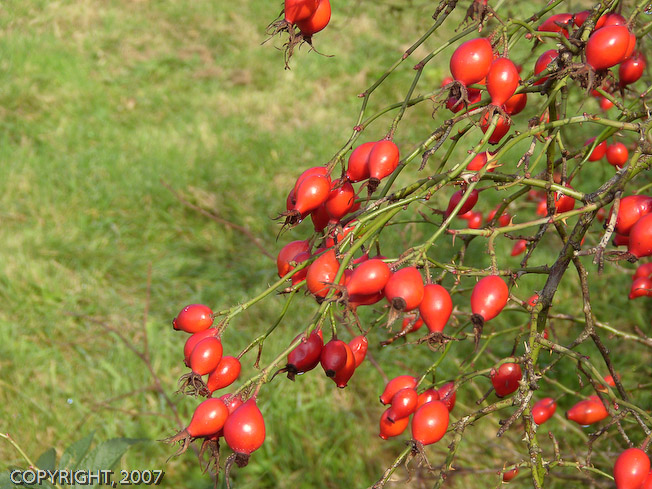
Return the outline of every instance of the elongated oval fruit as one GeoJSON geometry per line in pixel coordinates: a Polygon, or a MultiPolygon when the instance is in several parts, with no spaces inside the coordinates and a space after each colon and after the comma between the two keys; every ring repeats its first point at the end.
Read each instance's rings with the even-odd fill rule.
{"type": "MultiPolygon", "coordinates": [[[[499,115],[498,118],[497,123],[488,140],[489,144],[494,145],[499,143],[502,138],[506,135],[510,128],[511,124],[510,120],[502,115],[499,115]]],[[[489,118],[489,112],[485,112],[480,121],[480,127],[483,133],[486,133],[489,128],[491,124],[491,120],[489,118]]]]}
{"type": "Polygon", "coordinates": [[[202,331],[211,327],[213,323],[213,312],[209,307],[202,304],[192,304],[183,308],[181,311],[173,321],[173,328],[176,330],[181,330],[190,333],[196,333],[202,331]]]}
{"type": "Polygon", "coordinates": [[[491,44],[486,38],[475,38],[467,41],[461,44],[454,52],[450,60],[450,70],[453,78],[466,86],[479,82],[488,74],[493,58],[493,52],[491,44]]]}
{"type": "Polygon", "coordinates": [[[424,287],[423,280],[419,271],[414,267],[406,267],[395,272],[386,283],[384,290],[385,296],[392,306],[396,311],[407,312],[419,307],[424,295],[424,287]]]}
{"type": "Polygon", "coordinates": [[[302,338],[301,343],[294,348],[288,355],[286,368],[290,379],[293,379],[295,375],[304,373],[313,369],[319,364],[321,352],[323,347],[323,340],[321,330],[311,332],[307,339],[303,332],[294,339],[302,338]]]}
{"type": "Polygon", "coordinates": [[[367,337],[363,335],[359,335],[352,339],[348,344],[354,356],[355,362],[355,368],[359,367],[364,360],[368,349],[368,341],[367,337]]]}
{"type": "Polygon", "coordinates": [[[348,345],[341,340],[333,339],[325,344],[321,351],[320,362],[325,372],[328,377],[334,377],[336,373],[346,365],[348,356],[347,349],[348,345]]]}
{"type": "Polygon", "coordinates": [[[437,400],[421,405],[414,414],[412,420],[412,438],[417,441],[421,442],[424,446],[435,443],[441,439],[445,434],[448,428],[449,420],[449,411],[444,403],[437,400]]]}
{"type": "Polygon", "coordinates": [[[354,149],[349,157],[348,162],[346,176],[353,183],[362,181],[369,178],[369,156],[376,142],[372,141],[361,144],[354,149]]]}
{"type": "Polygon", "coordinates": [[[310,245],[309,240],[296,240],[285,245],[279,252],[277,256],[277,269],[279,277],[283,277],[294,268],[289,262],[295,261],[295,257],[300,253],[310,251],[310,245]]]}
{"type": "Polygon", "coordinates": [[[327,200],[330,193],[330,178],[322,175],[310,175],[303,179],[296,191],[296,201],[294,210],[302,215],[317,208],[327,200]]]}
{"type": "Polygon", "coordinates": [[[512,362],[500,364],[499,369],[492,369],[490,375],[492,384],[494,388],[496,395],[501,398],[514,392],[518,389],[520,381],[522,377],[522,371],[520,365],[512,362]]]}
{"type": "Polygon", "coordinates": [[[354,269],[350,279],[346,282],[346,289],[349,295],[369,295],[377,293],[384,289],[387,282],[391,276],[392,272],[389,267],[384,261],[376,258],[363,262],[354,269]]]}
{"type": "Polygon", "coordinates": [[[394,378],[387,383],[383,392],[380,397],[380,402],[385,405],[390,403],[394,395],[400,390],[404,388],[416,388],[417,382],[417,378],[413,376],[409,375],[402,375],[394,378]]]}
{"type": "Polygon", "coordinates": [[[185,343],[184,348],[184,358],[185,364],[189,367],[190,356],[195,346],[202,340],[211,337],[216,337],[218,333],[218,328],[210,328],[205,330],[195,333],[188,337],[185,343]]]}
{"type": "Polygon", "coordinates": [[[224,425],[229,414],[227,407],[221,399],[217,398],[209,398],[198,405],[194,412],[190,423],[186,429],[188,433],[191,437],[209,436],[220,431],[224,425]]]}
{"type": "MultiPolygon", "coordinates": [[[[534,71],[534,75],[537,75],[544,71],[550,64],[553,60],[557,58],[559,54],[557,50],[552,49],[543,53],[536,61],[534,71]]],[[[549,77],[546,76],[533,83],[533,85],[540,85],[546,82],[549,77]]]]}
{"type": "Polygon", "coordinates": [[[350,347],[347,343],[344,343],[344,346],[346,354],[346,358],[344,366],[337,370],[332,378],[338,388],[342,388],[346,387],[348,382],[352,376],[355,370],[356,366],[356,362],[355,357],[350,347]]]}
{"type": "MultiPolygon", "coordinates": [[[[479,194],[479,190],[473,189],[470,193],[458,212],[458,216],[461,216],[472,210],[478,200],[479,194]]],[[[450,199],[446,210],[444,214],[445,218],[449,216],[462,199],[465,194],[465,190],[461,189],[456,192],[452,195],[450,199]]]]}
{"type": "Polygon", "coordinates": [[[189,365],[193,372],[198,375],[203,375],[208,374],[217,368],[218,365],[222,358],[223,348],[220,339],[213,337],[208,337],[198,342],[191,353],[189,359],[189,365]]]}
{"type": "Polygon", "coordinates": [[[448,382],[443,385],[438,389],[438,393],[441,401],[445,404],[450,413],[452,411],[456,402],[456,395],[455,384],[452,382],[448,382]]]}
{"type": "Polygon", "coordinates": [[[507,286],[503,279],[498,276],[491,275],[483,278],[475,285],[471,295],[471,305],[472,313],[481,316],[484,321],[489,321],[498,315],[506,305],[509,297],[509,291],[507,286]]]}
{"type": "Polygon", "coordinates": [[[331,17],[331,9],[330,0],[318,0],[318,5],[314,12],[306,19],[302,20],[297,20],[296,25],[305,37],[310,37],[325,28],[329,24],[331,17]]]}
{"type": "Polygon", "coordinates": [[[436,284],[429,284],[424,287],[424,293],[423,298],[419,306],[419,310],[420,316],[424,321],[430,332],[442,332],[452,312],[453,306],[452,300],[448,291],[440,285],[436,284]]]}
{"type": "Polygon", "coordinates": [[[647,262],[649,263],[640,264],[637,268],[632,278],[632,280],[634,280],[638,278],[645,277],[649,278],[652,277],[652,262],[647,262]]]}
{"type": "Polygon", "coordinates": [[[355,192],[350,182],[346,180],[342,181],[338,179],[332,182],[331,186],[331,190],[327,199],[324,204],[324,207],[329,217],[334,220],[337,221],[349,213],[354,204],[355,198],[355,192]]]}
{"type": "Polygon", "coordinates": [[[629,448],[622,452],[618,457],[614,465],[613,472],[617,489],[640,489],[643,483],[648,476],[650,469],[650,460],[647,454],[642,450],[638,448],[629,448]]]}
{"type": "Polygon", "coordinates": [[[583,426],[587,426],[603,420],[610,415],[600,399],[596,394],[588,398],[577,403],[566,412],[566,418],[583,426]]]}
{"type": "Polygon", "coordinates": [[[492,105],[501,106],[509,99],[513,96],[515,91],[518,87],[520,78],[517,68],[511,60],[503,57],[499,57],[492,62],[487,77],[487,88],[492,100],[492,105]]]}
{"type": "Polygon", "coordinates": [[[645,215],[638,220],[631,229],[629,233],[628,251],[639,258],[652,255],[652,213],[645,215]]]}
{"type": "Polygon", "coordinates": [[[329,250],[320,256],[309,266],[306,277],[306,282],[308,290],[317,298],[325,298],[330,289],[330,284],[334,282],[336,276],[340,265],[336,258],[335,250],[329,250]]]}
{"type": "Polygon", "coordinates": [[[639,50],[620,64],[619,69],[619,85],[623,87],[639,80],[644,72],[646,67],[646,60],[644,55],[639,50]]]}
{"type": "Polygon", "coordinates": [[[417,391],[413,388],[405,388],[400,390],[392,397],[390,409],[388,415],[388,420],[393,421],[406,417],[414,413],[417,408],[418,396],[417,391]]]}
{"type": "Polygon", "coordinates": [[[428,389],[422,393],[418,395],[417,402],[417,409],[422,406],[422,405],[435,400],[440,400],[439,392],[435,389],[428,389]]]}
{"type": "Polygon", "coordinates": [[[631,300],[640,297],[645,297],[652,296],[652,278],[648,277],[640,277],[633,280],[628,298],[631,300]]]}
{"type": "Polygon", "coordinates": [[[537,425],[541,425],[553,416],[556,410],[557,405],[554,399],[549,397],[547,397],[540,400],[533,406],[532,411],[533,420],[537,425]]]}
{"type": "Polygon", "coordinates": [[[318,5],[318,0],[285,0],[284,7],[284,18],[288,23],[293,24],[299,21],[309,18],[315,11],[318,5]]]}
{"type": "Polygon", "coordinates": [[[265,425],[263,417],[256,403],[255,398],[251,398],[238,407],[233,413],[229,415],[224,426],[224,437],[226,442],[233,451],[239,454],[248,455],[262,446],[265,438],[265,425]]]}
{"type": "MultiPolygon", "coordinates": [[[[652,212],[652,196],[642,195],[631,195],[622,198],[619,204],[618,212],[616,220],[615,229],[616,233],[624,236],[628,236],[631,229],[642,216],[652,212]]],[[[609,215],[610,220],[613,207],[609,215]]]]}
{"type": "Polygon", "coordinates": [[[230,356],[223,356],[217,367],[209,375],[206,384],[208,391],[212,393],[217,390],[224,388],[232,384],[238,377],[241,371],[241,363],[236,357],[230,356]]]}
{"type": "Polygon", "coordinates": [[[609,68],[618,64],[625,60],[631,54],[630,45],[632,52],[634,47],[631,41],[631,34],[626,26],[620,25],[609,25],[596,30],[589,38],[585,50],[587,62],[594,70],[601,70],[609,68]]]}
{"type": "Polygon", "coordinates": [[[383,439],[386,440],[391,437],[396,437],[403,433],[407,427],[409,423],[409,417],[398,419],[391,421],[388,419],[388,415],[391,408],[386,409],[380,419],[380,432],[379,436],[383,439]]]}
{"type": "Polygon", "coordinates": [[[371,150],[368,161],[370,179],[379,181],[388,176],[397,168],[400,159],[398,146],[393,141],[385,140],[381,140],[376,143],[371,150]]]}

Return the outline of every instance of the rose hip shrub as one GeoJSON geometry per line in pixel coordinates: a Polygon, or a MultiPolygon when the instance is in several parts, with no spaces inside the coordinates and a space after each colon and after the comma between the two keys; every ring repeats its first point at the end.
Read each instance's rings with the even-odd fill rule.
{"type": "MultiPolygon", "coordinates": [[[[645,3],[606,2],[581,10],[556,1],[526,19],[497,2],[475,1],[463,7],[451,1],[438,4],[431,29],[361,95],[362,107],[350,137],[328,162],[298,162],[284,202],[269,203],[277,212],[280,230],[276,246],[278,279],[239,304],[222,309],[195,303],[182,309],[172,326],[189,334],[183,351],[189,371],[179,380],[185,394],[209,398],[200,403],[187,427],[166,441],[181,443],[180,453],[196,441],[201,459],[216,470],[225,465],[227,482],[234,462],[241,467],[253,462],[267,435],[288,429],[280,425],[265,426],[263,412],[267,395],[279,383],[325,376],[332,390],[346,388],[360,369],[375,369],[381,382],[363,387],[378,394],[374,426],[392,459],[373,487],[410,477],[403,465],[417,471],[432,487],[469,487],[476,472],[488,474],[483,487],[521,480],[524,487],[552,487],[568,478],[597,487],[616,487],[640,489],[648,478],[647,450],[652,430],[648,365],[635,372],[620,352],[636,350],[639,357],[650,356],[650,300],[652,289],[652,187],[650,176],[649,80],[645,70],[650,26],[645,3]],[[284,302],[280,316],[271,319],[237,356],[223,355],[221,337],[238,333],[236,317],[263,300],[284,302]],[[643,316],[644,328],[624,321],[603,304],[626,299],[643,316]],[[416,106],[428,106],[431,114],[420,122],[421,138],[401,139],[401,130],[416,106]],[[311,296],[312,318],[303,324],[293,321],[297,295],[311,296]],[[262,354],[266,339],[284,329],[292,339],[284,350],[262,354]],[[435,38],[438,26],[459,21],[458,9],[466,9],[464,22],[447,43],[435,38]],[[373,97],[377,86],[387,83],[404,95],[384,106],[373,97]],[[412,81],[402,86],[389,75],[409,63],[413,69],[412,81]],[[260,371],[237,382],[244,361],[260,371]],[[563,288],[574,297],[565,305],[559,303],[563,288]],[[226,461],[220,461],[220,445],[232,449],[226,461]],[[617,278],[631,274],[632,289],[617,278]],[[484,431],[474,432],[475,423],[484,423],[484,431]]],[[[272,32],[290,36],[289,49],[326,27],[332,14],[329,1],[285,1],[285,10],[272,32]],[[321,8],[329,10],[317,26],[321,8]]],[[[338,436],[333,426],[315,428],[338,436]]]]}

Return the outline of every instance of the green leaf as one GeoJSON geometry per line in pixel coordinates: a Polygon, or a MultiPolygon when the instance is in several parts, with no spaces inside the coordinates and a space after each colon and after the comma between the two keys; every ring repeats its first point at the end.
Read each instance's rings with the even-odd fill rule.
{"type": "Polygon", "coordinates": [[[17,486],[11,482],[9,472],[2,471],[4,472],[0,472],[0,489],[14,489],[19,486],[17,486]]]}
{"type": "MultiPolygon", "coordinates": [[[[146,440],[140,439],[115,438],[106,441],[98,445],[86,455],[77,468],[90,471],[95,473],[100,470],[107,470],[113,468],[131,445],[138,443],[146,440]]],[[[85,489],[97,487],[97,483],[92,486],[83,486],[85,489]]]]}
{"type": "Polygon", "coordinates": [[[74,470],[82,459],[86,456],[90,448],[91,443],[94,437],[94,432],[91,432],[89,435],[77,441],[66,448],[60,460],[59,468],[74,470]]]}
{"type": "Polygon", "coordinates": [[[53,471],[56,467],[56,452],[54,448],[50,448],[43,453],[37,460],[36,465],[39,469],[53,471]]]}

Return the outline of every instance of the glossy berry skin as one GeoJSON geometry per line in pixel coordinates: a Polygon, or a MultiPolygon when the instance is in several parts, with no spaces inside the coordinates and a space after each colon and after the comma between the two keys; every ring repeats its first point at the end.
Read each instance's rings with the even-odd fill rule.
{"type": "Polygon", "coordinates": [[[367,142],[358,146],[354,149],[349,157],[346,175],[349,180],[354,183],[369,179],[369,155],[376,142],[367,142]]]}
{"type": "Polygon", "coordinates": [[[188,337],[184,346],[184,358],[185,364],[189,367],[190,356],[193,350],[198,343],[202,340],[211,337],[216,337],[218,332],[217,328],[210,328],[205,330],[195,333],[188,337]]]}
{"type": "MultiPolygon", "coordinates": [[[[535,64],[534,71],[534,75],[537,75],[544,71],[553,60],[557,58],[559,54],[557,50],[552,49],[547,51],[540,55],[535,64]]],[[[540,85],[544,83],[549,79],[546,75],[534,83],[534,85],[540,85]]]]}
{"type": "Polygon", "coordinates": [[[631,229],[629,233],[628,251],[638,258],[644,257],[652,255],[652,213],[645,215],[638,220],[631,229]]]}
{"type": "Polygon", "coordinates": [[[641,217],[652,212],[652,197],[644,195],[631,195],[622,198],[619,205],[615,228],[616,233],[624,236],[628,236],[632,228],[641,217]]]}
{"type": "Polygon", "coordinates": [[[401,375],[403,376],[398,376],[389,381],[380,397],[380,402],[385,405],[389,404],[396,393],[400,390],[406,388],[416,388],[417,382],[417,378],[409,375],[401,375]]]}
{"type": "Polygon", "coordinates": [[[448,428],[449,420],[449,411],[444,403],[437,400],[421,405],[413,415],[411,428],[412,432],[412,438],[416,441],[418,441],[424,445],[427,445],[435,443],[443,438],[448,428]]]}
{"type": "Polygon", "coordinates": [[[320,362],[325,372],[328,377],[334,377],[336,372],[346,366],[348,353],[347,350],[348,345],[341,340],[333,339],[325,344],[321,351],[320,362]]]}
{"type": "Polygon", "coordinates": [[[241,363],[236,357],[230,356],[223,356],[216,369],[209,374],[206,384],[208,391],[212,393],[217,390],[227,387],[237,380],[241,370],[241,363]]]}
{"type": "Polygon", "coordinates": [[[489,321],[498,315],[506,305],[509,297],[509,291],[507,286],[503,279],[494,275],[483,277],[483,278],[476,283],[471,295],[471,307],[472,313],[481,316],[484,321],[489,321]]]}
{"type": "Polygon", "coordinates": [[[566,418],[583,426],[594,424],[608,417],[609,413],[598,396],[594,395],[577,403],[566,412],[566,418]]]}
{"type": "Polygon", "coordinates": [[[219,432],[224,426],[229,414],[227,407],[221,399],[211,398],[204,401],[198,405],[193,414],[191,421],[186,430],[191,437],[209,436],[219,432]]]}
{"type": "Polygon", "coordinates": [[[328,168],[324,166],[319,166],[306,169],[297,179],[293,188],[294,195],[296,200],[296,194],[299,187],[305,179],[311,176],[321,176],[327,178],[330,186],[330,178],[328,172],[328,168]]]}
{"type": "Polygon", "coordinates": [[[193,372],[194,373],[201,376],[209,373],[216,369],[222,358],[223,347],[220,340],[214,337],[210,337],[202,340],[197,343],[189,357],[189,365],[193,372]]]}
{"type": "Polygon", "coordinates": [[[516,467],[512,469],[503,473],[503,482],[507,483],[514,479],[518,474],[519,473],[519,469],[520,468],[516,467]]]}
{"type": "Polygon", "coordinates": [[[333,283],[339,269],[339,263],[336,258],[335,250],[329,250],[320,256],[309,266],[306,277],[307,288],[316,298],[325,298],[330,289],[329,283],[333,283]]]}
{"type": "Polygon", "coordinates": [[[614,465],[613,473],[617,489],[640,489],[640,488],[650,472],[650,460],[647,454],[642,450],[638,448],[629,448],[622,452],[618,457],[614,465]]]}
{"type": "Polygon", "coordinates": [[[381,140],[376,143],[370,152],[368,161],[370,178],[379,181],[388,176],[397,168],[399,161],[399,150],[397,146],[394,142],[387,140],[381,140]]]}
{"type": "Polygon", "coordinates": [[[277,269],[279,277],[283,277],[294,268],[289,262],[296,261],[295,258],[299,253],[310,251],[310,247],[309,240],[296,240],[285,245],[278,253],[276,262],[277,264],[277,269]]]}
{"type": "Polygon", "coordinates": [[[327,200],[330,193],[331,182],[329,177],[322,175],[311,175],[304,178],[301,182],[296,191],[296,202],[294,206],[294,210],[302,215],[317,208],[327,200]]]}
{"type": "Polygon", "coordinates": [[[262,446],[265,438],[265,426],[262,414],[257,406],[255,398],[251,398],[238,407],[233,413],[229,415],[224,426],[224,437],[227,444],[235,453],[248,455],[262,446]]]}
{"type": "Polygon", "coordinates": [[[537,30],[543,32],[561,32],[567,39],[569,36],[568,27],[573,25],[572,16],[570,13],[561,13],[550,16],[546,19],[538,26],[537,30]]]}
{"type": "Polygon", "coordinates": [[[294,375],[304,373],[313,369],[319,364],[321,353],[323,346],[323,340],[321,334],[321,330],[311,332],[307,339],[303,333],[297,336],[295,340],[301,337],[301,342],[288,355],[286,368],[292,380],[294,375]]]}
{"type": "Polygon", "coordinates": [[[501,398],[514,392],[518,389],[520,381],[522,377],[522,371],[520,366],[516,363],[505,363],[500,365],[498,369],[492,369],[491,374],[490,372],[491,381],[497,396],[501,398]]]}
{"type": "Polygon", "coordinates": [[[557,405],[553,398],[548,397],[542,399],[535,403],[532,409],[532,414],[534,422],[538,425],[542,424],[553,416],[556,410],[557,405]]]}
{"type": "Polygon", "coordinates": [[[450,70],[453,78],[466,86],[479,82],[487,75],[493,61],[493,52],[491,44],[486,38],[476,38],[462,43],[455,51],[451,57],[450,62],[450,70]]]}
{"type": "MultiPolygon", "coordinates": [[[[585,10],[575,14],[575,18],[574,21],[575,25],[579,27],[579,26],[583,25],[592,13],[592,10],[585,10]]],[[[607,17],[603,14],[596,22],[594,29],[598,29],[604,26],[607,17]]]]}
{"type": "MultiPolygon", "coordinates": [[[[465,214],[473,209],[478,200],[479,194],[478,190],[473,189],[469,194],[466,200],[458,212],[458,216],[465,214]]],[[[454,193],[451,197],[444,215],[446,217],[448,217],[459,203],[464,195],[465,195],[465,191],[461,189],[454,193]]]]}
{"type": "MultiPolygon", "coordinates": [[[[489,144],[498,144],[502,138],[506,135],[510,128],[511,123],[508,119],[501,115],[499,115],[498,120],[496,126],[490,136],[488,140],[489,144]]],[[[483,133],[486,133],[490,126],[491,122],[489,118],[488,112],[485,112],[483,116],[480,121],[480,127],[483,133]]]]}
{"type": "Polygon", "coordinates": [[[391,437],[396,437],[403,433],[407,427],[409,423],[409,417],[394,420],[393,422],[388,419],[389,412],[391,408],[386,409],[380,419],[380,432],[379,436],[383,439],[386,440],[391,437]]]}
{"type": "Polygon", "coordinates": [[[640,489],[652,489],[652,472],[651,470],[648,474],[648,475],[641,486],[640,489]]]}
{"type": "MultiPolygon", "coordinates": [[[[556,213],[561,213],[571,211],[575,206],[575,199],[572,197],[564,194],[560,192],[555,192],[555,207],[556,213]]],[[[567,184],[566,187],[571,188],[570,185],[567,184]]]]}
{"type": "Polygon", "coordinates": [[[523,111],[527,105],[528,98],[527,97],[527,93],[520,93],[511,96],[503,105],[504,109],[507,114],[512,116],[517,114],[523,111]]]}
{"type": "Polygon", "coordinates": [[[318,0],[285,0],[284,7],[284,18],[288,23],[293,24],[299,21],[309,18],[315,11],[318,4],[318,0]]]}
{"type": "MultiPolygon", "coordinates": [[[[481,152],[476,155],[467,166],[467,170],[472,171],[478,171],[484,167],[487,163],[488,159],[488,152],[481,152]]],[[[492,169],[487,171],[493,171],[492,169]]]]}
{"type": "Polygon", "coordinates": [[[176,330],[180,330],[193,334],[205,330],[211,327],[213,323],[212,310],[207,306],[200,304],[192,304],[183,308],[181,311],[173,321],[173,328],[176,330]]]}
{"type": "Polygon", "coordinates": [[[619,85],[622,87],[633,83],[640,79],[646,68],[646,60],[644,55],[640,51],[636,51],[628,58],[619,65],[619,85]]]}
{"type": "Polygon", "coordinates": [[[515,91],[518,87],[520,76],[513,62],[507,58],[499,57],[492,62],[487,77],[487,89],[491,97],[492,105],[501,106],[509,99],[513,96],[515,91]]]}
{"type": "MultiPolygon", "coordinates": [[[[401,332],[409,328],[409,333],[414,332],[418,330],[422,327],[424,323],[423,319],[419,316],[412,315],[408,315],[403,318],[401,332]]],[[[425,298],[425,293],[424,296],[425,298]]],[[[423,300],[422,303],[423,305],[423,300]]]]}
{"type": "Polygon", "coordinates": [[[625,165],[628,160],[628,152],[627,148],[622,142],[617,142],[613,144],[608,146],[606,151],[606,155],[608,163],[613,166],[620,168],[625,165]]]}
{"type": "Polygon", "coordinates": [[[450,382],[443,385],[438,389],[438,393],[441,400],[451,413],[456,403],[456,394],[455,387],[453,382],[450,382]]]}
{"type": "MultiPolygon", "coordinates": [[[[606,141],[602,141],[594,148],[587,160],[592,162],[597,161],[601,159],[605,156],[607,149],[607,145],[606,141]]],[[[595,136],[586,141],[584,145],[587,146],[591,146],[595,140],[595,136]]]]}
{"type": "Polygon", "coordinates": [[[649,278],[652,277],[652,262],[647,262],[649,263],[645,263],[638,266],[632,278],[634,280],[641,277],[645,277],[649,278]]]}
{"type": "Polygon", "coordinates": [[[423,298],[419,306],[419,310],[420,316],[424,321],[430,332],[442,332],[452,312],[453,306],[452,300],[448,291],[440,285],[436,284],[429,284],[424,287],[424,293],[423,298]]]}
{"type": "Polygon", "coordinates": [[[424,294],[424,284],[420,272],[414,267],[406,267],[393,273],[385,286],[384,290],[385,296],[394,309],[407,312],[416,309],[422,301],[424,294]]]}
{"type": "Polygon", "coordinates": [[[625,60],[632,53],[629,52],[631,40],[631,34],[626,26],[618,25],[605,26],[597,30],[590,36],[585,49],[587,63],[595,70],[601,70],[609,68],[618,64],[625,60]]]}
{"type": "Polygon", "coordinates": [[[482,225],[482,221],[483,217],[481,212],[470,211],[465,214],[458,217],[468,220],[467,221],[469,229],[479,229],[482,225]]]}
{"type": "Polygon", "coordinates": [[[296,25],[305,37],[310,37],[325,28],[328,24],[331,18],[331,6],[329,0],[318,0],[318,6],[308,18],[304,20],[297,20],[296,25]]]}
{"type": "Polygon", "coordinates": [[[346,354],[346,358],[344,366],[337,370],[332,378],[338,388],[342,388],[346,387],[348,382],[352,376],[355,370],[356,366],[356,360],[354,355],[349,345],[344,343],[346,354]]]}
{"type": "Polygon", "coordinates": [[[440,400],[439,392],[435,389],[429,389],[418,395],[417,402],[417,409],[422,406],[422,405],[435,400],[440,400]]]}
{"type": "Polygon", "coordinates": [[[337,179],[332,182],[330,192],[328,198],[324,204],[324,208],[330,218],[336,221],[348,214],[353,206],[355,198],[355,193],[353,187],[349,181],[337,179]]]}
{"type": "Polygon", "coordinates": [[[646,277],[640,277],[633,280],[628,298],[631,300],[640,297],[647,297],[652,296],[652,278],[646,277]]]}
{"type": "Polygon", "coordinates": [[[359,367],[364,360],[368,349],[368,341],[367,337],[363,335],[359,335],[352,339],[348,344],[353,354],[355,361],[355,368],[359,367]]]}
{"type": "Polygon", "coordinates": [[[391,404],[388,415],[388,419],[391,421],[395,421],[402,418],[409,416],[417,410],[418,398],[417,391],[413,388],[405,388],[400,390],[392,397],[391,404]]]}
{"type": "Polygon", "coordinates": [[[346,284],[346,288],[349,295],[368,295],[377,293],[383,290],[392,274],[388,265],[380,259],[371,259],[364,262],[354,269],[352,275],[346,284]]]}
{"type": "Polygon", "coordinates": [[[527,247],[527,241],[523,239],[520,239],[515,242],[511,251],[511,256],[517,256],[525,252],[527,247]]]}

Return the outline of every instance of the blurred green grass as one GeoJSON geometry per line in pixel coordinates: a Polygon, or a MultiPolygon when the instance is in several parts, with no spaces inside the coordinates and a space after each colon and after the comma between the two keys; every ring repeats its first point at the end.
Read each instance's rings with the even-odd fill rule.
{"type": "MultiPolygon", "coordinates": [[[[275,266],[244,236],[188,210],[163,186],[162,181],[228,220],[247,227],[275,254],[282,241],[306,236],[305,225],[275,241],[279,226],[271,219],[282,209],[287,189],[304,167],[326,162],[349,136],[361,103],[357,97],[430,25],[431,5],[396,11],[381,3],[333,1],[333,24],[315,39],[316,47],[332,59],[301,49],[284,71],[279,40],[265,42],[264,28],[282,8],[261,0],[234,3],[71,0],[56,2],[7,1],[0,14],[0,238],[3,244],[0,272],[0,363],[4,374],[0,384],[0,430],[11,433],[34,459],[52,445],[59,451],[92,430],[102,439],[119,436],[153,440],[131,449],[122,464],[129,469],[165,469],[165,485],[204,488],[212,484],[190,453],[166,462],[173,449],[156,441],[177,431],[170,409],[156,392],[146,366],[101,324],[109,325],[141,347],[145,323],[154,368],[185,419],[197,402],[172,394],[182,372],[181,351],[184,338],[170,329],[170,320],[186,303],[203,302],[218,310],[240,302],[275,280],[275,266]]],[[[372,367],[356,373],[348,389],[340,391],[316,372],[299,378],[295,384],[278,380],[262,389],[260,405],[268,425],[268,440],[246,469],[234,471],[237,487],[367,487],[403,448],[403,439],[382,443],[376,435],[381,408],[375,399],[382,388],[381,376],[372,367]]],[[[277,318],[283,300],[271,299],[236,318],[224,339],[225,351],[236,352],[277,318]]],[[[389,376],[426,369],[436,355],[423,348],[406,360],[399,348],[378,349],[383,330],[372,333],[372,352],[389,376]]],[[[395,138],[400,146],[409,150],[436,128],[441,117],[431,118],[432,104],[426,102],[408,111],[395,138]]],[[[266,342],[263,362],[274,357],[308,322],[315,302],[302,296],[277,333],[266,342]]],[[[627,303],[625,293],[597,306],[595,314],[624,327],[648,325],[644,305],[627,303]]],[[[413,75],[409,59],[370,99],[369,113],[401,99],[413,75]]],[[[397,254],[431,230],[420,225],[406,228],[387,240],[388,253],[397,254]]],[[[559,290],[557,312],[581,312],[575,276],[559,290]]],[[[447,63],[432,63],[424,73],[420,93],[431,91],[447,73],[447,63]]],[[[452,378],[471,349],[465,344],[439,368],[438,379],[452,378]]],[[[461,407],[471,409],[490,383],[480,378],[458,396],[461,407]]],[[[649,373],[649,367],[614,341],[609,346],[622,355],[622,370],[649,373]]],[[[485,420],[470,430],[468,452],[475,453],[472,440],[492,436],[498,426],[485,420]]],[[[415,61],[450,35],[463,15],[455,13],[449,27],[416,52],[415,61]]],[[[543,277],[523,277],[514,293],[524,299],[543,285],[543,277]]],[[[594,278],[593,288],[624,287],[629,278],[624,273],[594,278]]],[[[495,328],[527,324],[527,316],[515,310],[491,322],[495,328]]],[[[377,120],[362,136],[366,140],[383,137],[392,115],[377,120]]],[[[488,265],[484,245],[477,239],[469,250],[468,262],[488,265]]],[[[11,447],[0,443],[0,459],[8,465],[22,463],[11,447]]],[[[549,249],[536,264],[553,262],[559,242],[549,238],[549,249]]],[[[493,359],[510,353],[513,343],[490,345],[493,359]]],[[[571,339],[580,329],[560,322],[555,331],[571,339]]],[[[448,240],[433,256],[444,261],[451,255],[448,240]]],[[[508,239],[497,240],[498,252],[504,257],[512,247],[508,239]]],[[[569,363],[565,383],[576,382],[573,366],[569,363]]],[[[468,293],[453,298],[463,312],[468,293]]],[[[244,366],[243,379],[253,374],[252,359],[244,366]]],[[[432,447],[433,460],[445,453],[445,447],[432,447]]],[[[413,487],[426,483],[428,475],[418,474],[413,487]]],[[[435,202],[444,207],[448,195],[437,195],[435,202]]],[[[505,446],[515,451],[518,433],[505,446]]],[[[376,312],[365,312],[362,318],[368,323],[376,312]]],[[[490,465],[506,456],[496,452],[490,465]]],[[[572,432],[559,418],[559,428],[572,432]]],[[[487,198],[494,205],[502,195],[487,198]]],[[[505,260],[516,267],[518,258],[505,260]]]]}

